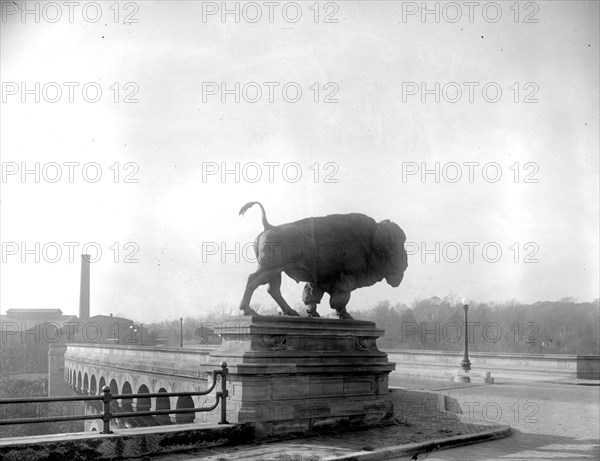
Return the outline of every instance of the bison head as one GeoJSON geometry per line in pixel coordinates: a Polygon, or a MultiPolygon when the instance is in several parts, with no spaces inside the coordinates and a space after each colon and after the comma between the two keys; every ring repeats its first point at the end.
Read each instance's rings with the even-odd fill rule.
{"type": "Polygon", "coordinates": [[[388,284],[394,287],[398,287],[403,279],[404,273],[408,265],[407,260],[407,254],[404,245],[406,238],[404,231],[396,224],[388,220],[384,220],[377,224],[373,239],[373,247],[381,265],[380,269],[388,284]]]}

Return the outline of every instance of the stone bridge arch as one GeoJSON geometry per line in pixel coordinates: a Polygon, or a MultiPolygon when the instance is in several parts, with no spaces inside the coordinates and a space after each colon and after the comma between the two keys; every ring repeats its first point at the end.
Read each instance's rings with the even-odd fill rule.
{"type": "MultiPolygon", "coordinates": [[[[170,398],[167,396],[161,397],[156,398],[156,405],[155,403],[156,410],[170,410],[172,407],[170,398]]],[[[162,425],[170,424],[172,423],[170,415],[158,415],[154,418],[162,425]]],[[[167,393],[168,391],[162,386],[156,393],[167,393]]]]}
{"type": "Polygon", "coordinates": [[[100,376],[98,383],[99,382],[98,386],[99,392],[100,393],[101,393],[103,388],[106,386],[106,378],[105,380],[104,376],[100,376]]]}
{"type": "MultiPolygon", "coordinates": [[[[130,412],[133,411],[133,398],[123,398],[121,401],[121,405],[124,411],[130,412]]],[[[130,381],[125,381],[122,387],[121,394],[133,394],[132,388],[130,383],[128,382],[130,381]]]]}

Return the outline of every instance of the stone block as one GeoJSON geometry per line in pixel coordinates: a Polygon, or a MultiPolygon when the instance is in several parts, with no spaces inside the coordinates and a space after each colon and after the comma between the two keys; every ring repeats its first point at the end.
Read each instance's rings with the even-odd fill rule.
{"type": "Polygon", "coordinates": [[[306,419],[300,420],[272,421],[254,423],[254,427],[255,437],[260,437],[276,435],[299,434],[304,434],[310,432],[310,420],[306,419]]]}
{"type": "Polygon", "coordinates": [[[364,400],[351,400],[347,398],[346,399],[333,402],[330,405],[329,404],[332,416],[349,416],[364,413],[364,400]]]}
{"type": "Polygon", "coordinates": [[[271,378],[269,383],[270,391],[273,400],[299,399],[310,398],[311,383],[308,376],[293,375],[286,377],[280,377],[275,379],[271,378]]]}
{"type": "Polygon", "coordinates": [[[232,383],[230,394],[233,400],[254,401],[260,401],[272,399],[270,380],[260,380],[260,381],[249,379],[243,382],[237,381],[232,383]]]}
{"type": "Polygon", "coordinates": [[[324,430],[331,429],[342,426],[350,426],[350,417],[329,417],[327,418],[321,418],[315,419],[311,421],[311,429],[314,431],[324,430]]]}
{"type": "Polygon", "coordinates": [[[310,376],[309,387],[309,398],[311,399],[335,396],[344,396],[344,381],[342,376],[310,376]]]}
{"type": "Polygon", "coordinates": [[[331,416],[331,405],[327,401],[319,400],[314,400],[311,399],[297,403],[294,406],[294,418],[301,419],[312,419],[327,418],[331,416]]]}
{"type": "Polygon", "coordinates": [[[372,395],[378,390],[377,381],[374,377],[363,377],[359,376],[346,375],[344,378],[344,385],[343,392],[346,397],[358,396],[365,395],[372,395]]]}

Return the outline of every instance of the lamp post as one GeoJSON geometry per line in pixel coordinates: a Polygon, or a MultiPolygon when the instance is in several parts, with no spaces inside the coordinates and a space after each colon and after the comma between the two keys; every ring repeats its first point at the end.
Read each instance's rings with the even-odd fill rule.
{"type": "Polygon", "coordinates": [[[461,362],[461,367],[455,377],[455,382],[469,383],[470,381],[469,371],[471,370],[471,363],[468,356],[468,324],[467,315],[469,304],[469,300],[466,298],[462,298],[462,303],[464,311],[464,353],[463,358],[461,362]]]}
{"type": "Polygon", "coordinates": [[[183,348],[183,319],[184,318],[180,317],[180,347],[183,348]]]}
{"type": "Polygon", "coordinates": [[[465,331],[464,338],[464,354],[463,359],[461,363],[461,367],[462,367],[465,373],[471,370],[471,363],[468,356],[468,317],[467,312],[468,314],[469,301],[467,298],[463,298],[462,301],[464,312],[464,327],[465,331]]]}
{"type": "Polygon", "coordinates": [[[130,324],[128,328],[131,330],[135,338],[135,336],[136,332],[137,334],[138,329],[134,324],[130,324]]]}
{"type": "MultiPolygon", "coordinates": [[[[133,323],[128,326],[128,327],[131,331],[135,337],[138,331],[140,332],[140,341],[139,343],[141,347],[143,344],[143,323],[140,323],[139,328],[133,323]]],[[[135,342],[135,338],[134,339],[133,337],[133,342],[135,342]]]]}

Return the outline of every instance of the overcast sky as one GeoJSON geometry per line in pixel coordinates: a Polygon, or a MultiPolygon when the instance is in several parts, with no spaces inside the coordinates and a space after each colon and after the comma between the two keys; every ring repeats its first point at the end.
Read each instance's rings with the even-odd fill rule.
{"type": "MultiPolygon", "coordinates": [[[[357,311],[384,299],[410,304],[414,299],[452,293],[481,302],[515,299],[526,303],[572,296],[583,302],[599,297],[599,97],[599,2],[534,1],[516,10],[512,2],[480,3],[471,13],[465,4],[427,3],[438,14],[421,15],[420,2],[362,1],[279,3],[271,12],[265,3],[237,3],[240,14],[221,16],[221,2],[151,2],[94,5],[83,2],[71,12],[61,1],[51,5],[26,2],[33,13],[23,15],[12,2],[2,2],[1,42],[2,264],[0,297],[2,313],[11,308],[60,308],[66,313],[78,313],[80,251],[87,243],[90,254],[103,253],[92,266],[91,314],[121,313],[143,322],[205,313],[221,302],[238,306],[248,275],[257,267],[247,246],[262,229],[258,207],[240,218],[238,209],[248,201],[261,200],[273,225],[333,213],[362,212],[378,220],[392,219],[406,231],[410,266],[399,289],[382,283],[354,292],[348,309],[357,311]],[[223,166],[233,173],[221,176],[223,166]]],[[[300,302],[301,286],[284,276],[282,292],[291,305],[300,302]]],[[[252,302],[274,305],[264,286],[256,291],[252,302]]],[[[330,313],[326,297],[320,313],[330,313]]]]}

